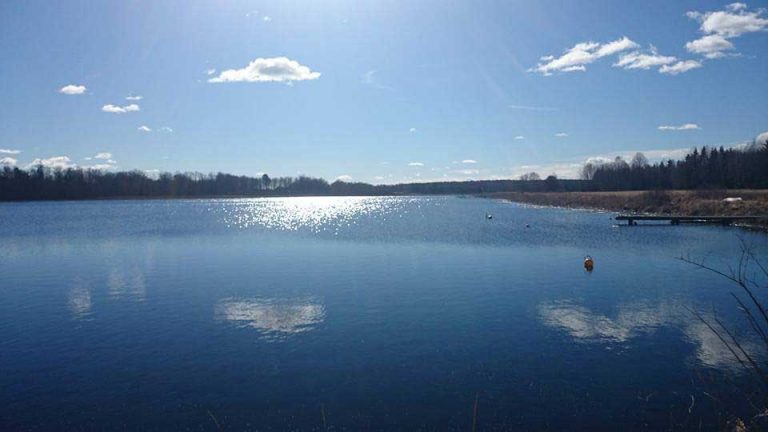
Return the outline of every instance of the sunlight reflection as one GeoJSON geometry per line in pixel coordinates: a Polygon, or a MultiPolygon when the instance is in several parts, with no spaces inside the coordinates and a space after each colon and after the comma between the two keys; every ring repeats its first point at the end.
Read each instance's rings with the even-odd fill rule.
{"type": "MultiPolygon", "coordinates": [[[[561,302],[545,305],[540,305],[538,309],[541,321],[547,326],[567,331],[576,340],[588,342],[622,343],[644,334],[650,334],[663,326],[679,327],[688,339],[697,346],[696,357],[702,365],[723,369],[736,369],[739,364],[723,343],[702,323],[684,309],[665,304],[654,306],[643,303],[638,303],[621,306],[615,318],[611,318],[595,313],[584,307],[566,302],[561,302]]],[[[747,341],[743,343],[747,352],[756,352],[755,344],[747,341]]]]}
{"type": "Polygon", "coordinates": [[[288,198],[246,199],[235,201],[233,206],[231,201],[221,208],[215,209],[225,213],[225,223],[229,226],[244,228],[255,226],[260,226],[272,229],[295,231],[304,228],[316,231],[335,228],[356,223],[358,218],[365,215],[385,215],[407,205],[409,200],[396,199],[392,197],[292,197],[288,198]]]}
{"type": "Polygon", "coordinates": [[[277,339],[312,330],[315,326],[323,322],[325,315],[325,307],[317,302],[309,300],[283,299],[221,299],[215,307],[215,318],[218,320],[231,322],[241,327],[250,327],[262,331],[265,339],[277,339]]]}

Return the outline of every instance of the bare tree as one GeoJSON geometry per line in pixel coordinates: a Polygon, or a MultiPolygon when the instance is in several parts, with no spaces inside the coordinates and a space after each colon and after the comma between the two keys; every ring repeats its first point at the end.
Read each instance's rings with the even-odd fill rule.
{"type": "Polygon", "coordinates": [[[592,180],[596,171],[597,171],[598,167],[599,166],[597,166],[591,162],[586,162],[584,166],[582,168],[580,174],[580,178],[583,180],[592,180]]]}
{"type": "Polygon", "coordinates": [[[640,152],[637,152],[632,159],[630,163],[631,168],[634,169],[638,169],[643,168],[649,166],[649,164],[648,160],[644,154],[640,152]]]}
{"type": "Polygon", "coordinates": [[[712,332],[724,345],[741,367],[753,374],[762,387],[762,392],[753,403],[756,413],[749,421],[749,429],[741,420],[736,419],[745,427],[741,430],[764,430],[768,416],[768,375],[762,363],[768,354],[768,306],[757,296],[768,289],[768,284],[762,287],[756,275],[762,274],[765,279],[762,283],[768,283],[768,269],[755,254],[752,248],[741,239],[741,251],[736,268],[730,267],[725,271],[687,257],[680,257],[682,261],[708,271],[723,278],[736,286],[741,294],[731,293],[755,337],[761,341],[757,348],[759,353],[753,352],[754,348],[747,349],[743,340],[739,338],[734,330],[728,327],[714,314],[709,318],[693,308],[687,309],[712,332]]]}
{"type": "Polygon", "coordinates": [[[612,169],[617,170],[622,170],[627,169],[629,168],[629,164],[620,156],[616,156],[614,160],[610,165],[612,169]]]}
{"type": "Polygon", "coordinates": [[[539,174],[535,172],[530,172],[524,174],[520,176],[520,180],[525,181],[532,181],[541,180],[541,178],[539,174]]]}

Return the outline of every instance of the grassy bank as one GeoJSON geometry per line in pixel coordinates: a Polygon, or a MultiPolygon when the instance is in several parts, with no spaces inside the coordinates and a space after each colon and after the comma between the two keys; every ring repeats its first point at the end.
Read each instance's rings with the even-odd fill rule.
{"type": "Polygon", "coordinates": [[[608,210],[618,212],[669,215],[702,216],[708,215],[719,216],[768,215],[768,190],[705,190],[703,191],[632,191],[610,192],[547,192],[537,193],[515,192],[488,194],[484,196],[535,205],[608,210]],[[741,200],[726,200],[726,198],[741,198],[741,200]]]}

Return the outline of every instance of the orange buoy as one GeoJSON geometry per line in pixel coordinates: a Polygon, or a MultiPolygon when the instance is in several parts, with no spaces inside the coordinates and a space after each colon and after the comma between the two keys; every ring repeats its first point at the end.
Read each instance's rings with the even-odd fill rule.
{"type": "Polygon", "coordinates": [[[586,256],[584,260],[584,269],[590,272],[592,271],[594,266],[594,262],[592,258],[590,256],[586,256]]]}

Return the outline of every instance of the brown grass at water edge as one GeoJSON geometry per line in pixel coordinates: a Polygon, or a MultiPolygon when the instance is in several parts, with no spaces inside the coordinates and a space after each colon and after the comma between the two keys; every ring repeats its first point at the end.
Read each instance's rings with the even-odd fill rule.
{"type": "Polygon", "coordinates": [[[535,205],[574,208],[596,209],[627,213],[635,213],[669,215],[698,216],[710,215],[715,216],[755,216],[768,215],[768,190],[721,190],[677,191],[629,191],[607,192],[510,192],[482,195],[488,197],[535,205]],[[729,197],[740,197],[742,201],[728,202],[723,200],[729,197]]]}

